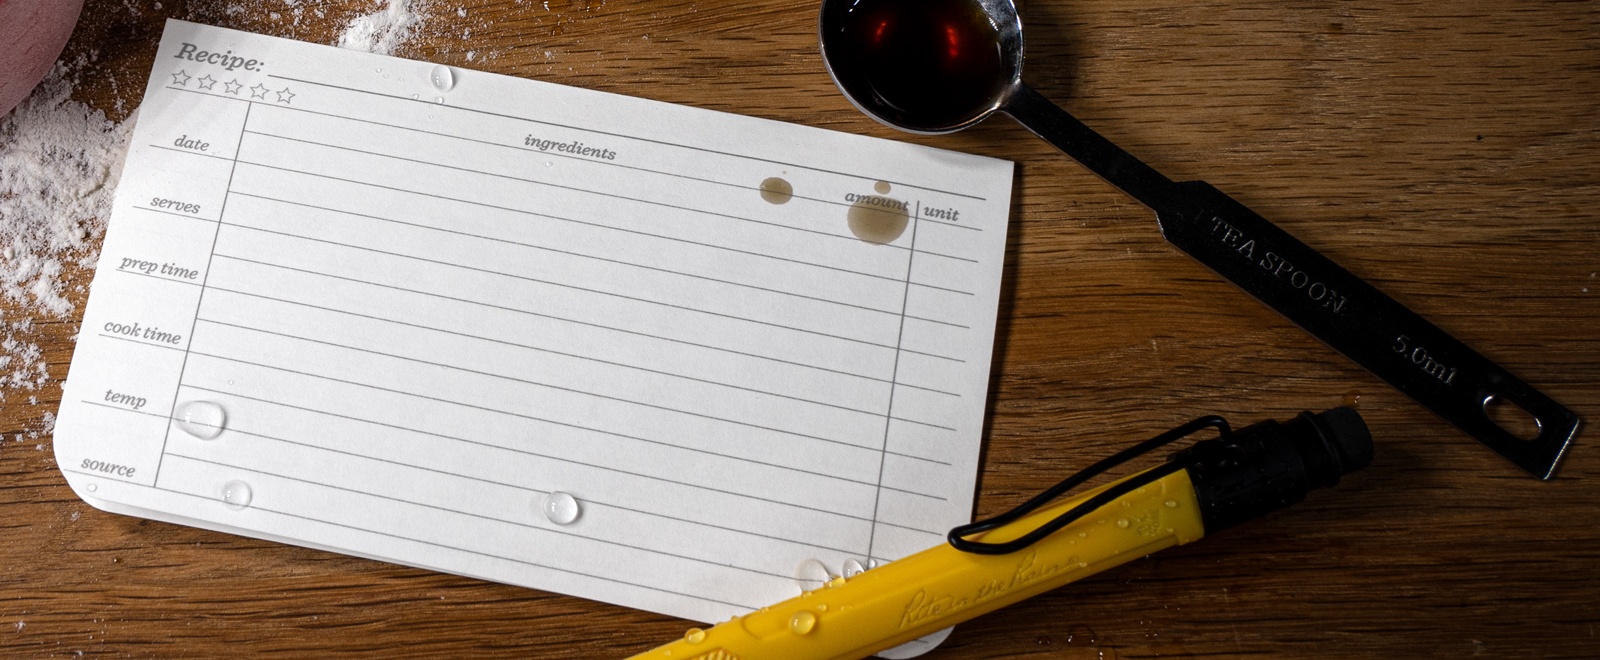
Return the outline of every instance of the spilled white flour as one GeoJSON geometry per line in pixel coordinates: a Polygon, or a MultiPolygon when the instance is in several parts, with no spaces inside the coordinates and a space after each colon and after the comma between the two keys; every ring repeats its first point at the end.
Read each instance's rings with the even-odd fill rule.
{"type": "Polygon", "coordinates": [[[388,0],[385,6],[376,11],[352,19],[340,35],[336,43],[338,47],[392,56],[397,49],[414,36],[425,19],[425,3],[421,0],[388,0]]]}
{"type": "Polygon", "coordinates": [[[7,303],[0,313],[0,389],[36,389],[45,383],[46,373],[39,347],[26,339],[37,319],[64,319],[72,316],[75,307],[65,296],[69,283],[65,271],[72,267],[93,268],[133,122],[111,122],[101,111],[72,100],[72,71],[86,63],[75,66],[59,64],[25,101],[0,120],[0,294],[7,303]]]}
{"type": "MultiPolygon", "coordinates": [[[[6,303],[0,310],[0,393],[43,388],[49,377],[41,348],[32,339],[40,321],[71,319],[77,310],[67,296],[69,288],[84,289],[86,282],[67,280],[73,273],[94,268],[133,123],[131,116],[121,123],[110,121],[103,112],[71,99],[77,70],[87,70],[88,60],[60,63],[21,105],[0,119],[0,296],[6,303]]],[[[415,36],[425,20],[426,0],[377,0],[376,11],[353,18],[344,28],[336,41],[338,46],[391,55],[415,36]]],[[[297,26],[303,10],[302,0],[278,0],[229,5],[224,12],[228,16],[274,9],[288,10],[297,26]]]]}

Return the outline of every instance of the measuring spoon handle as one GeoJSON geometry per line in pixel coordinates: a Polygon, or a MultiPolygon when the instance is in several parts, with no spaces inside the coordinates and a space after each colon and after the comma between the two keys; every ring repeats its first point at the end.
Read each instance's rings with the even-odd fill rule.
{"type": "Polygon", "coordinates": [[[1550,479],[1579,427],[1577,415],[1374,287],[1209,184],[1197,181],[1177,183],[1157,210],[1158,223],[1166,240],[1509,460],[1541,479],[1550,479]],[[1488,407],[1496,402],[1520,407],[1538,423],[1538,433],[1532,438],[1518,437],[1489,416],[1488,407]]]}
{"type": "Polygon", "coordinates": [[[1175,183],[1100,135],[1026,85],[1018,85],[1007,98],[1003,111],[1098,175],[1156,211],[1162,233],[1168,241],[1509,460],[1541,479],[1550,479],[1579,427],[1578,416],[1358,277],[1204,181],[1175,183]],[[1493,402],[1511,403],[1528,413],[1539,425],[1534,438],[1520,438],[1490,418],[1487,408],[1493,402]]]}

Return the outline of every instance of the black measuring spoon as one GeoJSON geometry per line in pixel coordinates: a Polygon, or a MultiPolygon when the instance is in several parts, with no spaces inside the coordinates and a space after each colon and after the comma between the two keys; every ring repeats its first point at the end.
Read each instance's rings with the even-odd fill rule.
{"type": "Polygon", "coordinates": [[[1022,82],[1023,42],[1020,19],[1013,0],[823,0],[819,31],[822,53],[832,79],[858,109],[888,126],[915,133],[939,134],[968,128],[998,111],[1008,115],[1156,213],[1160,229],[1168,241],[1503,456],[1541,479],[1550,479],[1580,425],[1575,414],[1204,181],[1174,182],[1101,136],[1022,82]],[[1489,417],[1488,406],[1507,403],[1522,409],[1538,423],[1537,435],[1519,438],[1489,417]]]}

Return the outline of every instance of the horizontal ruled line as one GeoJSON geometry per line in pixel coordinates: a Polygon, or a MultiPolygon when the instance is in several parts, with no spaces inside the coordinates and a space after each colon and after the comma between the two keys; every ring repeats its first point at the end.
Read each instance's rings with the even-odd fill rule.
{"type": "Polygon", "coordinates": [[[174,152],[197,156],[212,158],[226,161],[233,162],[235,158],[206,153],[188,149],[183,149],[154,144],[150,144],[149,147],[174,152]]]}
{"type": "Polygon", "coordinates": [[[156,275],[135,270],[131,270],[123,268],[116,268],[114,272],[117,272],[145,277],[158,280],[194,286],[203,286],[200,282],[196,282],[184,279],[173,278],[156,275]]]}
{"type": "Polygon", "coordinates": [[[588,322],[529,310],[488,303],[393,285],[268,262],[218,252],[215,256],[227,259],[366,285],[436,298],[583,326],[590,327],[715,351],[862,379],[959,397],[959,394],[901,382],[893,383],[887,379],[768,356],[641,332],[618,327],[588,322]]]}
{"type": "MultiPolygon", "coordinates": [[[[337,377],[301,371],[280,366],[250,361],[239,358],[197,351],[191,348],[189,353],[227,361],[355,386],[475,409],[538,421],[551,421],[538,417],[446,399],[344,379],[337,377]]],[[[771,431],[783,435],[787,435],[858,449],[865,449],[861,446],[842,441],[767,428],[751,424],[740,424],[748,427],[771,431]]]]}
{"type": "MultiPolygon", "coordinates": [[[[299,446],[309,449],[334,453],[361,459],[370,460],[523,491],[548,495],[549,491],[494,480],[472,475],[464,474],[352,452],[247,431],[229,426],[228,432],[299,446]]],[[[818,549],[849,554],[860,554],[857,550],[840,549],[800,540],[787,538],[655,512],[609,503],[586,496],[582,499],[585,506],[592,505],[719,530],[818,549]]],[[[784,502],[779,502],[662,479],[654,478],[658,480],[783,506],[795,506],[784,502]]],[[[472,443],[516,453],[523,454],[590,467],[597,467],[589,464],[502,447],[485,443],[472,443]]],[[[606,468],[600,468],[613,472],[646,478],[652,477],[606,468]]],[[[570,534],[578,537],[599,540],[576,534],[570,534]]]]}
{"type": "Polygon", "coordinates": [[[231,227],[303,240],[442,266],[562,288],[587,293],[701,314],[858,344],[893,350],[894,346],[887,344],[767,321],[640,297],[495,270],[448,261],[407,254],[287,232],[234,223],[226,223],[231,227]]]}
{"type": "MultiPolygon", "coordinates": [[[[251,505],[251,510],[396,539],[528,566],[682,597],[694,600],[754,610],[755,606],[712,599],[607,577],[494,554],[406,536],[393,533],[380,531],[269,508],[259,505],[251,505]]],[[[120,482],[130,486],[168,493],[221,504],[218,498],[153,485],[149,486],[132,482],[120,482]]],[[[93,478],[105,478],[103,475],[67,468],[60,468],[65,471],[93,478]]]]}
{"type": "MultiPolygon", "coordinates": [[[[861,449],[865,447],[844,441],[691,411],[614,396],[607,395],[444,363],[431,361],[283,333],[197,317],[198,321],[338,348],[360,352],[519,383],[582,395],[730,424],[861,449]]],[[[296,370],[285,367],[252,362],[246,360],[195,351],[191,349],[190,353],[277,370],[332,380],[358,386],[375,387],[361,383],[296,370]]],[[[894,487],[894,490],[921,497],[946,501],[944,497],[894,487]]],[[[376,388],[397,393],[432,399],[422,394],[384,388],[376,388]]],[[[548,420],[497,409],[485,409],[544,421],[548,420]]],[[[861,411],[856,411],[876,417],[884,415],[861,411]]]]}
{"type": "MultiPolygon", "coordinates": [[[[429,103],[429,107],[437,107],[481,114],[524,122],[628,139],[720,155],[838,175],[869,182],[874,182],[883,179],[840,171],[734,153],[641,137],[537,120],[456,105],[438,105],[429,103]]],[[[404,102],[423,102],[416,99],[408,99],[404,97],[309,80],[269,74],[270,77],[376,96],[404,102]]],[[[895,185],[986,202],[983,197],[896,181],[886,181],[895,185]]]]}
{"type": "MultiPolygon", "coordinates": [[[[417,133],[458,140],[538,155],[545,158],[556,158],[678,178],[754,192],[762,190],[759,186],[753,186],[609,161],[602,161],[550,151],[542,151],[520,145],[497,142],[379,121],[289,106],[273,105],[277,109],[316,115],[417,133]]],[[[792,198],[847,208],[851,206],[851,202],[838,201],[790,193],[792,198]]],[[[931,223],[982,232],[982,227],[958,224],[924,217],[920,219],[931,223]]],[[[950,256],[950,258],[977,263],[972,259],[950,256]]]]}
{"type": "Polygon", "coordinates": [[[99,333],[99,336],[145,346],[155,347],[182,352],[186,350],[185,348],[166,344],[160,344],[112,334],[99,333]]]}
{"type": "MultiPolygon", "coordinates": [[[[863,522],[871,522],[870,518],[686,482],[598,465],[556,456],[402,426],[298,406],[186,383],[181,383],[180,387],[309,412],[503,451],[562,462],[701,490],[863,522]]],[[[533,492],[548,493],[542,490],[444,470],[306,443],[252,431],[230,424],[224,431],[278,442],[476,481],[533,492]]],[[[605,502],[586,497],[584,501],[634,513],[708,527],[778,541],[849,554],[858,554],[859,550],[835,548],[800,540],[764,534],[605,502]]],[[[765,465],[866,486],[876,486],[871,482],[861,481],[681,447],[655,441],[644,441],[730,459],[765,465]]],[[[90,400],[80,400],[82,404],[166,420],[177,421],[175,417],[160,413],[130,409],[90,400]]],[[[926,497],[934,497],[883,485],[888,490],[926,497]]]]}
{"type": "MultiPolygon", "coordinates": [[[[685,415],[799,437],[852,446],[860,446],[845,441],[806,434],[753,423],[616,396],[604,394],[486,371],[366,348],[230,323],[203,317],[197,317],[198,321],[305,342],[405,361],[528,385],[545,388],[673,413],[685,415]]],[[[832,407],[869,416],[882,418],[883,414],[799,399],[793,400],[832,407]]]]}
{"type": "MultiPolygon", "coordinates": [[[[571,357],[571,359],[585,360],[596,364],[611,365],[611,367],[631,368],[640,372],[653,373],[671,378],[679,378],[697,383],[711,384],[723,388],[737,389],[755,394],[763,394],[806,404],[822,405],[850,412],[862,413],[876,417],[883,417],[883,413],[874,412],[857,408],[852,408],[847,405],[830,404],[821,400],[807,399],[780,392],[766,391],[766,389],[748,388],[740,384],[724,383],[706,378],[698,378],[683,373],[667,372],[658,368],[651,368],[603,359],[599,357],[581,356],[575,352],[556,351],[558,349],[541,348],[527,344],[521,344],[514,341],[498,340],[489,336],[483,336],[435,327],[431,325],[413,324],[404,320],[387,319],[383,317],[349,311],[345,309],[327,308],[319,304],[301,303],[301,301],[288,300],[258,293],[242,292],[233,288],[224,288],[213,285],[210,289],[216,292],[224,292],[272,301],[275,303],[292,304],[306,308],[357,317],[361,319],[377,320],[386,324],[403,325],[420,330],[428,330],[446,335],[457,336],[471,340],[486,341],[504,346],[510,346],[531,351],[545,352],[554,356],[571,357]]],[[[248,330],[256,330],[256,328],[244,327],[248,330]]]]}
{"type": "MultiPolygon", "coordinates": [[[[472,512],[435,504],[431,504],[332,484],[301,477],[273,472],[254,467],[241,466],[168,451],[165,455],[202,463],[355,494],[412,506],[422,507],[456,515],[509,525],[521,528],[575,538],[612,546],[750,573],[774,577],[787,578],[793,576],[739,566],[625,543],[587,536],[566,531],[472,512]]],[[[523,488],[522,490],[547,494],[549,492],[523,488]]]]}
{"type": "Polygon", "coordinates": [[[142,206],[133,205],[128,208],[155,213],[190,219],[192,220],[214,224],[218,224],[219,220],[201,217],[197,216],[158,209],[142,206]]]}
{"type": "MultiPolygon", "coordinates": [[[[870,522],[869,518],[748,494],[601,465],[418,429],[283,403],[186,383],[180,387],[341,419],[522,455],[551,460],[684,487],[863,522],[870,522]]],[[[225,431],[274,441],[448,475],[493,484],[541,492],[547,492],[474,476],[445,471],[434,468],[311,444],[246,430],[230,424],[225,431]]],[[[613,508],[653,516],[823,549],[849,553],[854,551],[818,545],[805,541],[762,534],[605,502],[597,502],[613,508]]],[[[738,461],[758,464],[868,486],[874,484],[819,473],[692,449],[655,441],[642,441],[738,461]]],[[[143,414],[162,419],[173,419],[167,415],[135,411],[86,400],[85,404],[143,414]]]]}
{"type": "MultiPolygon", "coordinates": [[[[429,161],[362,149],[246,129],[246,133],[385,158],[416,164],[520,182],[655,206],[798,232],[855,243],[861,239],[834,232],[823,231],[713,211],[705,209],[621,195],[510,175],[429,161]]],[[[909,251],[909,248],[885,243],[885,247],[909,251]]]]}
{"type": "MultiPolygon", "coordinates": [[[[897,312],[878,308],[772,288],[731,280],[723,279],[590,254],[468,232],[381,216],[350,211],[244,192],[234,192],[233,194],[267,201],[373,220],[488,241],[501,244],[516,246],[675,275],[771,293],[894,316],[897,312]]],[[[920,320],[970,330],[969,326],[937,319],[909,316],[920,320]]]]}
{"type": "MultiPolygon", "coordinates": [[[[768,259],[902,284],[903,279],[807,261],[761,252],[740,249],[727,246],[643,231],[534,211],[407,189],[398,187],[294,169],[286,167],[244,160],[238,160],[241,164],[386,190],[514,213],[604,229],[768,259]]],[[[973,295],[967,292],[948,289],[952,292],[973,295]]],[[[918,285],[930,288],[940,288],[932,285],[918,285]]]]}

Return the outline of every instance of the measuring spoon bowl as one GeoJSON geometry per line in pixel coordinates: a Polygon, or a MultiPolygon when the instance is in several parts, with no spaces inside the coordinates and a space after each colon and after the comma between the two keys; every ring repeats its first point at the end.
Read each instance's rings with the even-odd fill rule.
{"type": "Polygon", "coordinates": [[[818,35],[824,60],[833,81],[856,107],[875,120],[897,129],[918,134],[942,134],[973,126],[1004,106],[1022,85],[1023,42],[1021,25],[1016,6],[1009,0],[828,0],[822,3],[818,35]]]}

